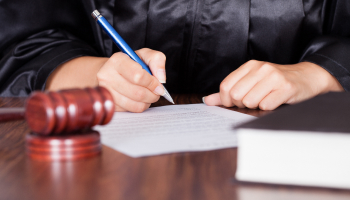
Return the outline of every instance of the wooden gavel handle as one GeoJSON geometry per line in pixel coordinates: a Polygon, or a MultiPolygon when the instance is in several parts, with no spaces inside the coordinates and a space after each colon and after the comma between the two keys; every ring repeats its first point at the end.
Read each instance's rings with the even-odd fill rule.
{"type": "Polygon", "coordinates": [[[25,112],[25,108],[23,107],[17,107],[15,108],[0,108],[0,122],[12,121],[15,120],[22,120],[26,117],[24,117],[25,112]]]}

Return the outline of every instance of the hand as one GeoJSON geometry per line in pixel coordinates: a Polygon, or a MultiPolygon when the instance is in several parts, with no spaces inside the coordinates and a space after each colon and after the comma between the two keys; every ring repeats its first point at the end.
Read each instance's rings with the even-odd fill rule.
{"type": "Polygon", "coordinates": [[[109,58],[93,57],[89,57],[87,56],[76,58],[63,64],[56,68],[54,72],[48,77],[46,84],[46,90],[59,90],[71,88],[75,88],[94,87],[98,85],[105,87],[110,91],[114,99],[116,106],[116,111],[121,111],[142,112],[148,108],[151,104],[159,99],[159,95],[164,93],[163,85],[159,82],[165,83],[166,79],[165,72],[165,63],[166,59],[164,54],[147,48],[136,51],[139,56],[150,68],[154,76],[149,74],[137,63],[124,53],[116,53],[109,58]]]}
{"type": "Polygon", "coordinates": [[[322,93],[330,91],[342,91],[343,89],[337,80],[323,68],[315,64],[307,62],[304,62],[292,65],[280,65],[266,62],[251,60],[244,64],[225,78],[220,85],[220,92],[205,97],[204,100],[207,105],[223,105],[227,107],[237,106],[241,108],[245,107],[254,109],[258,107],[263,110],[272,110],[285,103],[290,104],[296,103],[307,99],[322,93]]]}
{"type": "Polygon", "coordinates": [[[137,62],[133,61],[130,57],[125,54],[120,52],[113,55],[108,59],[98,72],[97,75],[98,84],[108,89],[114,98],[116,105],[116,111],[144,112],[152,103],[157,102],[160,97],[165,92],[161,83],[159,82],[165,83],[166,79],[165,72],[165,64],[166,58],[163,53],[149,49],[144,48],[136,52],[143,61],[148,65],[154,76],[151,75],[140,66],[137,62]]]}

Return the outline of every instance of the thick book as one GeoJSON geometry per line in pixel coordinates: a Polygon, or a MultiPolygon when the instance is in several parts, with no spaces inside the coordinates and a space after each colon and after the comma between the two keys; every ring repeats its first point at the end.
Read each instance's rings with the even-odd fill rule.
{"type": "Polygon", "coordinates": [[[248,122],[237,127],[238,141],[238,162],[236,178],[241,181],[294,185],[324,187],[350,189],[350,93],[344,92],[337,93],[333,92],[318,96],[309,100],[293,105],[283,107],[267,115],[252,121],[248,122]]]}

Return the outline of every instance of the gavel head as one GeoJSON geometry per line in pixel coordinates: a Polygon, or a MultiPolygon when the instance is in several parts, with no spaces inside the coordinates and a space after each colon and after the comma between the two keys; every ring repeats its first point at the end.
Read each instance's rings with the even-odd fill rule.
{"type": "Polygon", "coordinates": [[[95,88],[77,89],[72,89],[55,92],[34,92],[28,99],[26,105],[25,118],[31,130],[40,135],[45,135],[65,133],[87,129],[88,129],[95,125],[102,125],[106,124],[111,120],[114,113],[114,103],[113,98],[107,89],[100,87],[95,88]]]}

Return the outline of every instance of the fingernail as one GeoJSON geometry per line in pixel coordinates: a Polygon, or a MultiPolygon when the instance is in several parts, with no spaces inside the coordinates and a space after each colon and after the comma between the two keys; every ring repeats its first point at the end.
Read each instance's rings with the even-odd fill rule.
{"type": "Polygon", "coordinates": [[[205,98],[207,96],[202,97],[202,101],[205,105],[205,98]]]}
{"type": "Polygon", "coordinates": [[[166,83],[166,77],[165,70],[163,69],[158,69],[157,72],[157,76],[158,80],[162,83],[166,83]]]}
{"type": "Polygon", "coordinates": [[[159,94],[157,95],[162,95],[162,97],[165,93],[165,91],[163,87],[161,86],[157,86],[155,90],[154,89],[154,93],[159,94]]]}

